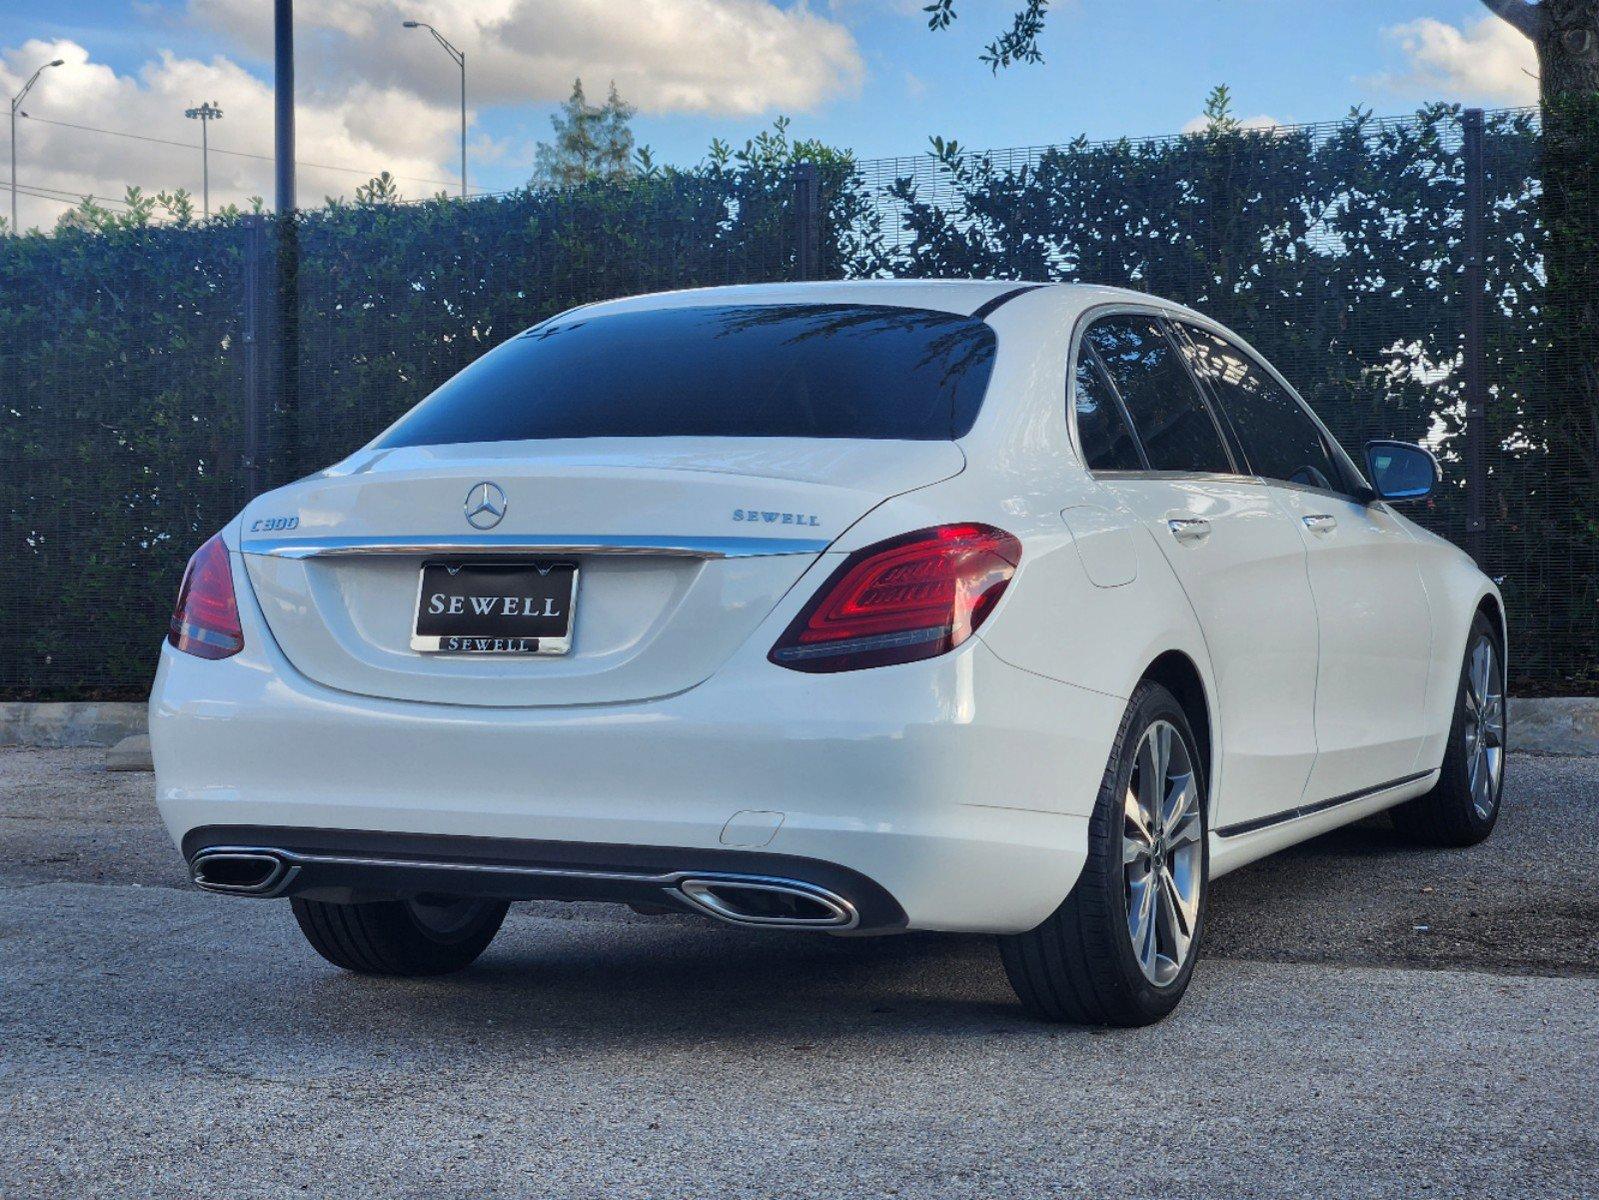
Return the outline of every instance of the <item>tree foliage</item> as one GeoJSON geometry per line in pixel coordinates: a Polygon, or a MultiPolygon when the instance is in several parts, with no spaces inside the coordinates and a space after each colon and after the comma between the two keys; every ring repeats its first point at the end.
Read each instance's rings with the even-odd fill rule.
{"type": "Polygon", "coordinates": [[[532,184],[545,187],[571,187],[596,181],[619,182],[636,173],[635,142],[630,123],[637,110],[621,99],[613,81],[604,105],[589,104],[580,79],[576,79],[570,97],[551,118],[555,139],[537,146],[532,184]]]}
{"type": "MultiPolygon", "coordinates": [[[[0,241],[0,696],[136,695],[147,685],[185,560],[247,500],[240,461],[246,366],[245,323],[247,213],[156,225],[159,204],[131,193],[129,210],[88,209],[56,231],[0,241]]],[[[616,184],[596,180],[466,201],[441,197],[407,204],[381,175],[348,203],[329,204],[297,216],[300,350],[296,412],[278,404],[267,416],[270,476],[279,482],[326,465],[356,448],[472,359],[519,330],[572,305],[649,290],[791,278],[796,244],[792,164],[810,158],[823,164],[824,268],[835,273],[864,256],[874,212],[846,154],[799,139],[782,122],[738,148],[720,142],[692,169],[656,168],[616,184]]],[[[270,241],[256,281],[271,298],[270,241]]]]}
{"type": "MultiPolygon", "coordinates": [[[[1445,458],[1450,482],[1423,520],[1454,538],[1463,535],[1461,386],[1464,168],[1459,110],[1432,105],[1408,120],[1380,121],[1361,111],[1334,125],[1262,131],[1241,128],[1219,89],[1201,132],[1175,138],[1072,143],[1038,152],[982,155],[937,138],[926,169],[894,172],[792,134],[783,120],[738,148],[720,141],[690,170],[649,164],[621,184],[595,181],[471,200],[400,201],[383,185],[299,217],[299,410],[269,413],[272,477],[282,480],[340,459],[484,350],[552,313],[596,299],[666,288],[793,278],[796,266],[795,164],[819,165],[823,276],[991,277],[1120,283],[1188,302],[1242,331],[1300,387],[1351,449],[1377,435],[1429,440],[1445,458]]],[[[159,226],[118,219],[0,242],[0,629],[0,690],[142,686],[186,554],[240,506],[246,216],[232,212],[207,222],[159,226]]],[[[1593,271],[1593,262],[1546,262],[1537,121],[1525,113],[1491,114],[1486,135],[1490,526],[1488,557],[1509,598],[1520,688],[1592,690],[1599,661],[1590,636],[1599,564],[1574,523],[1595,511],[1569,484],[1573,447],[1544,336],[1545,273],[1593,271]]]]}
{"type": "MultiPolygon", "coordinates": [[[[1358,109],[1335,125],[1252,130],[1236,122],[1224,88],[1211,94],[1203,131],[1173,138],[1091,143],[1085,139],[1025,156],[975,153],[942,138],[931,139],[939,171],[898,178],[888,187],[906,233],[886,256],[887,269],[897,275],[1065,280],[1120,285],[1185,302],[1241,331],[1292,380],[1357,458],[1365,441],[1382,436],[1428,442],[1445,460],[1448,484],[1420,520],[1459,542],[1465,540],[1463,318],[1465,165],[1459,108],[1432,104],[1407,121],[1380,121],[1358,109]]],[[[1489,520],[1485,551],[1490,572],[1504,575],[1522,687],[1592,688],[1599,680],[1599,657],[1591,650],[1599,555],[1573,515],[1573,493],[1560,482],[1579,464],[1569,430],[1570,397],[1550,371],[1539,320],[1546,300],[1537,121],[1527,113],[1490,114],[1485,137],[1487,339],[1489,520]]]]}

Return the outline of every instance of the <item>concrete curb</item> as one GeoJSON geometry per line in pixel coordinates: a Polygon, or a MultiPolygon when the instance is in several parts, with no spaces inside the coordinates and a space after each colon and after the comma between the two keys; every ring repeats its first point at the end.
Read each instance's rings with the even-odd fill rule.
{"type": "Polygon", "coordinates": [[[142,702],[2,702],[0,706],[0,746],[44,747],[111,746],[129,736],[146,733],[147,719],[146,704],[142,702]]]}
{"type": "MultiPolygon", "coordinates": [[[[0,747],[15,746],[41,747],[114,746],[126,738],[146,734],[146,705],[138,702],[0,702],[0,747]]],[[[1512,751],[1532,754],[1566,756],[1599,756],[1599,698],[1587,697],[1510,699],[1508,741],[1512,751]]]]}
{"type": "Polygon", "coordinates": [[[1525,699],[1510,698],[1507,743],[1512,752],[1556,756],[1599,756],[1599,697],[1560,697],[1525,699]]]}
{"type": "Polygon", "coordinates": [[[112,772],[153,772],[150,741],[148,734],[136,734],[122,739],[105,752],[105,770],[112,772]]]}

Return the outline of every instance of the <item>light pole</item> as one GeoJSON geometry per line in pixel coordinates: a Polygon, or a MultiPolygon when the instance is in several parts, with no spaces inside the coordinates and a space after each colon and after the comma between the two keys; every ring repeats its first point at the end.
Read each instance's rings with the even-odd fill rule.
{"type": "Polygon", "coordinates": [[[465,53],[454,46],[429,24],[412,20],[403,21],[403,26],[409,29],[422,28],[427,30],[459,66],[461,81],[461,100],[460,109],[461,131],[461,194],[464,199],[467,194],[467,120],[466,97],[466,72],[465,53]]]}
{"type": "Polygon", "coordinates": [[[14,236],[19,235],[18,218],[18,196],[16,118],[22,101],[35,84],[44,70],[64,65],[64,60],[56,59],[38,68],[10,102],[10,161],[11,215],[11,229],[14,236]]]}
{"type": "Polygon", "coordinates": [[[202,125],[203,214],[205,219],[209,220],[208,128],[210,121],[222,118],[222,109],[213,102],[207,102],[199,106],[185,109],[185,117],[192,119],[199,119],[202,125]]]}

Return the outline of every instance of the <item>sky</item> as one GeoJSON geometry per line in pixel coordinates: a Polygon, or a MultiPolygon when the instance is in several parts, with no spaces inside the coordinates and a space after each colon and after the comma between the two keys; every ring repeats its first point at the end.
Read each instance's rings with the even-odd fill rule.
{"type": "MultiPolygon", "coordinates": [[[[794,136],[816,137],[866,158],[921,154],[934,133],[976,149],[1169,133],[1193,126],[1213,85],[1228,84],[1238,116],[1259,125],[1336,119],[1355,105],[1392,115],[1433,99],[1495,108],[1535,101],[1534,56],[1525,39],[1471,0],[1055,0],[1042,44],[1046,62],[992,73],[978,58],[983,45],[1007,25],[1012,0],[961,0],[953,29],[930,32],[919,0],[300,0],[296,16],[299,203],[309,207],[389,169],[408,198],[459,188],[459,72],[426,31],[402,28],[405,18],[431,23],[467,54],[469,184],[494,191],[526,181],[537,143],[550,137],[549,117],[579,75],[595,98],[612,82],[638,109],[634,131],[661,162],[692,166],[715,136],[738,145],[786,114],[794,136]]],[[[20,185],[52,196],[21,195],[21,224],[48,227],[76,196],[120,197],[126,185],[200,193],[199,126],[183,110],[213,100],[224,113],[210,128],[212,204],[272,193],[272,0],[7,0],[0,10],[0,93],[12,96],[44,61],[61,58],[23,102],[17,140],[20,185]]]]}

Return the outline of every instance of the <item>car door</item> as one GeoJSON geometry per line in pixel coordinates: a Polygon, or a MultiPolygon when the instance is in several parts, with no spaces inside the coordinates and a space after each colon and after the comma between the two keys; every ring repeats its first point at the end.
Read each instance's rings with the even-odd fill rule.
{"type": "Polygon", "coordinates": [[[1093,318],[1081,334],[1074,371],[1074,403],[1080,446],[1095,477],[1144,524],[1174,571],[1197,616],[1210,656],[1216,691],[1219,764],[1212,829],[1247,822],[1299,803],[1316,755],[1314,721],[1317,639],[1315,612],[1306,577],[1304,545],[1290,519],[1259,481],[1240,473],[1220,427],[1158,315],[1147,312],[1115,312],[1093,318]]]}
{"type": "Polygon", "coordinates": [[[1307,550],[1308,575],[1318,617],[1320,662],[1316,695],[1317,757],[1305,798],[1310,803],[1346,796],[1411,776],[1423,736],[1432,622],[1414,540],[1385,503],[1366,501],[1359,472],[1301,400],[1261,360],[1216,331],[1186,324],[1180,328],[1197,374],[1205,380],[1255,472],[1300,533],[1307,550]]]}

